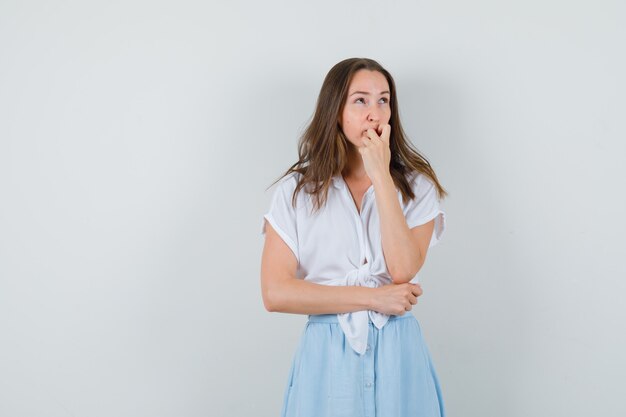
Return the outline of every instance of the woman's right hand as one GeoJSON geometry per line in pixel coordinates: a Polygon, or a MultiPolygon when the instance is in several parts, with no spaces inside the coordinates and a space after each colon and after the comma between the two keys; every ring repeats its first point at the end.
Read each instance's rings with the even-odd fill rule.
{"type": "Polygon", "coordinates": [[[413,305],[417,304],[417,297],[423,294],[420,284],[406,283],[403,284],[390,284],[375,288],[375,294],[372,300],[372,310],[389,315],[395,315],[400,316],[412,309],[413,305]]]}

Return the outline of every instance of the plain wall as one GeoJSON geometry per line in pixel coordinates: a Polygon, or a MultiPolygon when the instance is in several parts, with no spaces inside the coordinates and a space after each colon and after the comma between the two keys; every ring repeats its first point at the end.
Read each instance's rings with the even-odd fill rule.
{"type": "Polygon", "coordinates": [[[288,371],[307,316],[265,312],[260,291],[261,223],[273,190],[265,189],[297,159],[297,140],[312,114],[322,80],[334,63],[354,55],[375,58],[396,77],[401,119],[412,142],[429,159],[450,196],[444,202],[448,227],[441,243],[431,251],[421,275],[424,293],[415,309],[439,374],[448,416],[625,416],[623,395],[626,370],[625,162],[626,158],[625,7],[622,1],[317,1],[215,2],[169,1],[57,2],[0,1],[0,415],[9,417],[278,416],[288,371]]]}

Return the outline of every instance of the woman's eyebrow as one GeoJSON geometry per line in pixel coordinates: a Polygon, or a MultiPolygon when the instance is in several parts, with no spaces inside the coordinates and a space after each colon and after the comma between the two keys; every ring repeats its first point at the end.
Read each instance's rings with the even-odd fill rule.
{"type": "MultiPolygon", "coordinates": [[[[355,94],[362,94],[367,95],[371,94],[369,92],[361,91],[356,91],[349,95],[351,96],[355,94]]],[[[379,94],[390,94],[390,92],[388,91],[383,91],[379,94]]]]}

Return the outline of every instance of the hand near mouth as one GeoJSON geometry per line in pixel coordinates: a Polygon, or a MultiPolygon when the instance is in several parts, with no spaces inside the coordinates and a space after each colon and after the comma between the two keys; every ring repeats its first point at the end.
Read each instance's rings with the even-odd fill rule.
{"type": "Polygon", "coordinates": [[[367,137],[362,140],[363,144],[358,150],[363,160],[366,173],[373,182],[384,177],[390,173],[389,169],[391,156],[389,143],[391,128],[390,124],[386,124],[378,126],[378,132],[371,128],[367,130],[367,137]]]}

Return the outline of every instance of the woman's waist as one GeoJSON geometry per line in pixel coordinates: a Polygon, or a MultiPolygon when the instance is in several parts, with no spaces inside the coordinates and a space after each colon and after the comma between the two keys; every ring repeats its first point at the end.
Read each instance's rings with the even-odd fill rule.
{"type": "Polygon", "coordinates": [[[363,286],[376,287],[389,284],[393,282],[390,276],[386,273],[373,273],[356,269],[347,271],[341,275],[326,275],[322,276],[315,274],[307,274],[303,279],[307,281],[319,284],[333,286],[363,286]]]}
{"type": "MultiPolygon", "coordinates": [[[[335,314],[314,314],[308,315],[308,322],[334,323],[339,323],[338,314],[334,313],[335,314]]],[[[398,320],[410,318],[415,318],[411,311],[407,311],[404,315],[389,315],[389,320],[398,320]]],[[[373,324],[371,318],[368,313],[368,323],[373,324]]]]}

